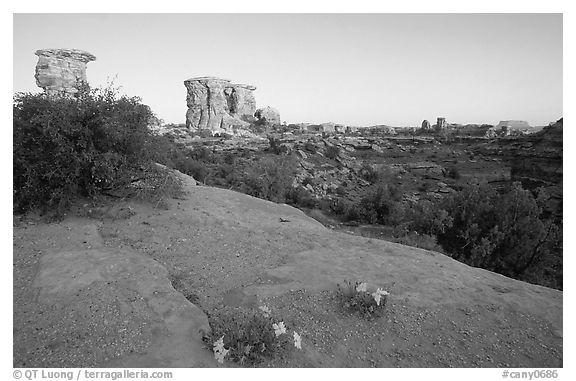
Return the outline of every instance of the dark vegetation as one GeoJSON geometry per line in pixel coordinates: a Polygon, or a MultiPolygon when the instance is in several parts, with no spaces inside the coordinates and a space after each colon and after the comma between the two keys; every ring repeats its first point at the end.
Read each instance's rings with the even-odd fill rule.
{"type": "Polygon", "coordinates": [[[416,202],[402,202],[402,191],[392,185],[378,184],[373,187],[356,204],[341,198],[332,204],[331,211],[344,220],[383,225],[390,227],[388,239],[401,243],[442,252],[466,264],[487,269],[514,278],[555,288],[562,289],[562,220],[545,209],[550,196],[540,189],[536,193],[523,189],[520,183],[516,182],[498,191],[488,184],[471,184],[456,192],[439,199],[430,200],[422,199],[416,202]]]}
{"type": "Polygon", "coordinates": [[[151,110],[136,97],[119,96],[117,90],[111,87],[104,89],[81,89],[77,98],[50,97],[44,94],[15,94],[13,106],[13,204],[15,212],[21,213],[36,209],[59,217],[68,209],[73,201],[80,197],[92,197],[107,192],[122,191],[125,196],[132,196],[159,203],[164,196],[176,196],[180,189],[178,179],[154,164],[155,140],[148,127],[154,116],[151,110]]]}

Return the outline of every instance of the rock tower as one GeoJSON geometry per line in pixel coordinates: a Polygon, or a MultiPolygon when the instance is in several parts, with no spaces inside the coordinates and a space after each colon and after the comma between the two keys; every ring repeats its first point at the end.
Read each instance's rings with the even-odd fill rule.
{"type": "Polygon", "coordinates": [[[437,131],[441,131],[445,129],[447,127],[447,123],[445,118],[443,117],[438,117],[437,120],[436,129],[437,131]]]}
{"type": "Polygon", "coordinates": [[[74,49],[42,49],[35,52],[39,58],[37,63],[35,76],[37,85],[45,90],[47,94],[51,95],[74,96],[82,85],[87,83],[86,74],[86,67],[88,62],[96,60],[95,56],[87,52],[74,49]]]}
{"type": "Polygon", "coordinates": [[[231,132],[236,127],[246,127],[249,123],[245,120],[253,120],[256,109],[256,102],[253,92],[257,87],[243,84],[233,84],[229,80],[213,77],[198,77],[185,80],[184,84],[187,90],[187,100],[186,127],[191,130],[209,130],[214,133],[221,132],[231,132]]]}

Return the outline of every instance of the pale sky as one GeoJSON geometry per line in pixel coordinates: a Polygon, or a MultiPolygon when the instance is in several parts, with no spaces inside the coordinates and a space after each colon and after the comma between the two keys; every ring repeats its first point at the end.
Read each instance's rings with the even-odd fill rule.
{"type": "Polygon", "coordinates": [[[420,125],[424,118],[434,123],[438,116],[446,117],[449,123],[497,123],[501,120],[516,119],[528,121],[532,126],[545,125],[562,117],[562,14],[14,14],[13,91],[41,92],[35,84],[34,69],[37,61],[36,50],[47,48],[73,48],[89,51],[98,59],[88,64],[87,75],[91,86],[104,86],[110,77],[129,95],[138,95],[165,122],[184,123],[186,111],[186,91],[182,81],[197,76],[217,76],[256,86],[255,95],[258,107],[270,106],[279,110],[283,121],[320,123],[329,121],[351,125],[420,125]]]}

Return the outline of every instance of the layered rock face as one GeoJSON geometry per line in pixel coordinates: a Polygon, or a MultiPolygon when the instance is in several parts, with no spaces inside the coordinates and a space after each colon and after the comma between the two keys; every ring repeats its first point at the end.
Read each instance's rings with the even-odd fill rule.
{"type": "Polygon", "coordinates": [[[244,127],[250,124],[240,118],[253,118],[256,110],[256,102],[253,92],[257,87],[243,84],[233,84],[229,80],[212,77],[198,77],[184,81],[187,91],[187,102],[188,110],[186,114],[186,125],[189,130],[209,130],[213,132],[230,132],[236,127],[244,127]]]}
{"type": "Polygon", "coordinates": [[[81,86],[87,83],[86,74],[86,67],[88,62],[96,60],[95,56],[87,52],[74,49],[44,49],[39,50],[35,53],[39,58],[36,68],[36,72],[35,76],[37,85],[45,90],[48,95],[54,95],[72,96],[76,94],[81,86]]]}
{"type": "MultiPolygon", "coordinates": [[[[254,116],[261,122],[270,125],[277,125],[281,124],[280,120],[280,116],[279,111],[269,106],[267,107],[256,110],[254,116]]],[[[334,132],[334,126],[333,122],[331,128],[334,132]]]]}

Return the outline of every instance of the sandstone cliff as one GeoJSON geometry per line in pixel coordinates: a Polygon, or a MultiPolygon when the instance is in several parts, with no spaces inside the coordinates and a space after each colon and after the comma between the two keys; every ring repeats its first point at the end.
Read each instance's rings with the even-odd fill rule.
{"type": "Polygon", "coordinates": [[[214,77],[198,77],[184,81],[187,91],[187,102],[188,110],[186,114],[186,127],[191,130],[209,130],[214,133],[221,132],[230,132],[236,127],[244,127],[249,124],[243,119],[252,119],[256,110],[256,102],[253,92],[256,88],[250,85],[232,83],[228,80],[214,77]]]}
{"type": "Polygon", "coordinates": [[[96,59],[94,55],[84,51],[73,49],[45,49],[39,50],[35,53],[39,58],[36,67],[36,72],[35,76],[37,85],[45,90],[48,95],[61,95],[68,96],[76,94],[80,86],[87,83],[86,72],[87,63],[96,59]]]}

